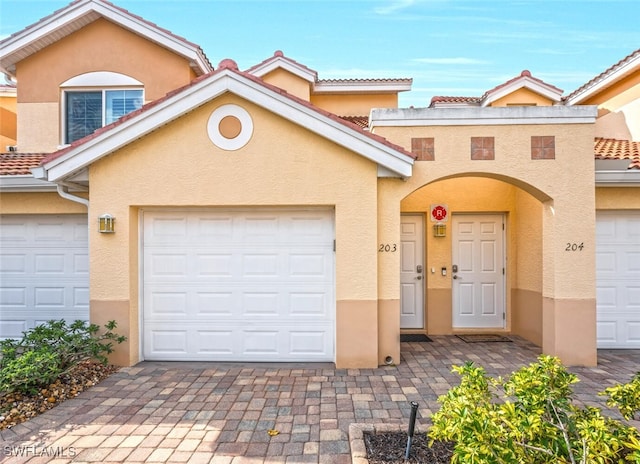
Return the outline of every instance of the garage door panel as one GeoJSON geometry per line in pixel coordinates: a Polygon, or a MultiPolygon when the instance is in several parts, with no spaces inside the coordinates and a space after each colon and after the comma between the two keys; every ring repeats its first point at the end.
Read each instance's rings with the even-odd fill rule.
{"type": "Polygon", "coordinates": [[[599,348],[640,348],[640,211],[613,211],[611,212],[598,212],[597,217],[596,267],[597,285],[597,327],[599,348]]]}
{"type": "Polygon", "coordinates": [[[335,309],[333,235],[333,214],[330,210],[302,211],[275,210],[267,212],[218,211],[150,212],[144,215],[144,353],[146,359],[196,359],[276,361],[283,360],[332,360],[334,351],[335,309]],[[186,334],[186,353],[176,349],[167,333],[174,329],[186,334]],[[163,342],[173,344],[168,358],[165,350],[154,345],[163,342]],[[158,234],[152,230],[156,225],[162,229],[158,234]],[[162,338],[153,334],[160,330],[162,338]]]}
{"type": "Polygon", "coordinates": [[[635,320],[631,320],[626,324],[627,338],[627,342],[631,344],[635,345],[636,348],[640,347],[640,318],[636,318],[635,320]]]}
{"type": "Polygon", "coordinates": [[[233,330],[197,330],[195,339],[196,341],[195,351],[197,359],[202,355],[207,357],[224,358],[231,358],[238,349],[236,346],[238,343],[233,330]]]}
{"type": "Polygon", "coordinates": [[[261,328],[253,327],[243,329],[222,324],[210,329],[204,329],[193,324],[186,324],[170,330],[160,329],[151,329],[145,340],[145,350],[149,359],[177,360],[194,360],[213,359],[223,361],[245,361],[249,359],[256,361],[298,361],[302,358],[309,361],[333,361],[332,339],[329,326],[320,326],[315,330],[302,330],[290,327],[269,326],[261,328]]]}
{"type": "Polygon", "coordinates": [[[52,319],[63,319],[69,322],[79,319],[88,321],[89,311],[89,290],[88,229],[86,216],[50,215],[2,215],[0,219],[0,338],[20,337],[22,332],[52,319]]]}
{"type": "Polygon", "coordinates": [[[148,337],[150,345],[150,352],[157,356],[160,355],[162,356],[167,355],[166,359],[178,359],[177,356],[186,356],[189,352],[188,345],[189,335],[187,330],[172,329],[168,330],[158,329],[151,329],[149,332],[148,337]]]}
{"type": "Polygon", "coordinates": [[[615,343],[618,338],[618,322],[611,320],[605,321],[597,321],[597,340],[600,345],[600,343],[604,344],[606,343],[611,344],[615,343]]]}
{"type": "Polygon", "coordinates": [[[27,320],[23,319],[18,319],[14,320],[6,318],[6,315],[3,315],[3,319],[0,325],[0,339],[15,338],[21,338],[23,332],[27,331],[29,327],[27,320]]]}

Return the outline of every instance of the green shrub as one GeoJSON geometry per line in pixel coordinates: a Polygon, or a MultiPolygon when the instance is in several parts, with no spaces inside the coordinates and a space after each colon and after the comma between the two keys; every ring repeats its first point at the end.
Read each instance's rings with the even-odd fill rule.
{"type": "MultiPolygon", "coordinates": [[[[489,378],[483,369],[469,362],[463,366],[454,366],[453,371],[461,376],[461,383],[439,398],[441,409],[432,416],[433,424],[429,432],[430,439],[456,442],[452,462],[473,464],[516,463],[540,464],[545,463],[607,463],[640,462],[640,436],[637,429],[603,415],[597,407],[576,407],[572,401],[572,385],[579,380],[575,375],[567,371],[557,358],[541,355],[537,361],[516,371],[506,380],[489,378]]],[[[624,410],[637,411],[640,403],[630,401],[624,386],[607,388],[611,404],[624,406],[624,410]]],[[[632,383],[635,393],[640,392],[640,380],[637,376],[632,383]]]]}
{"type": "Polygon", "coordinates": [[[0,391],[7,392],[17,391],[33,393],[40,385],[52,383],[61,373],[56,355],[47,348],[42,348],[35,350],[29,351],[16,358],[10,359],[0,371],[0,391]]]}
{"type": "Polygon", "coordinates": [[[629,383],[607,388],[605,391],[599,394],[608,396],[607,405],[611,407],[617,407],[620,411],[624,418],[628,420],[633,418],[638,411],[640,411],[640,373],[637,373],[629,383]]]}
{"type": "Polygon", "coordinates": [[[69,325],[63,320],[46,322],[26,332],[20,340],[9,339],[0,342],[0,391],[8,392],[15,391],[28,392],[38,387],[45,386],[83,361],[95,360],[107,365],[107,355],[113,352],[113,345],[124,342],[127,338],[113,333],[116,326],[115,320],[105,324],[104,331],[100,332],[100,326],[78,320],[69,325]]]}

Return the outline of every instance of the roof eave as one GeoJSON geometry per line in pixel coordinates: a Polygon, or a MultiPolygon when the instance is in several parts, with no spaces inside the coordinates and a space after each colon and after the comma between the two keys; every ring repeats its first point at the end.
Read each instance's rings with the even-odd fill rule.
{"type": "Polygon", "coordinates": [[[15,64],[34,53],[75,32],[99,17],[103,17],[170,50],[188,59],[191,66],[198,75],[205,74],[213,69],[206,57],[200,48],[186,41],[180,40],[174,35],[140,19],[108,3],[91,0],[81,0],[47,17],[0,42],[0,69],[10,75],[15,77],[15,64]]]}
{"type": "Polygon", "coordinates": [[[279,93],[260,83],[228,69],[224,69],[153,106],[137,115],[120,123],[77,146],[69,148],[57,158],[43,164],[43,177],[52,182],[62,182],[75,175],[93,162],[127,145],[130,141],[135,140],[151,132],[225,92],[233,93],[271,111],[375,162],[402,177],[408,177],[412,174],[413,158],[378,140],[370,134],[353,129],[348,125],[324,115],[312,108],[299,103],[286,94],[279,93]]]}
{"type": "Polygon", "coordinates": [[[562,91],[551,86],[538,82],[530,77],[523,77],[523,78],[513,83],[504,86],[492,92],[490,92],[481,100],[480,105],[484,107],[488,106],[492,103],[522,88],[525,88],[546,98],[556,103],[562,102],[562,91]]]}
{"type": "Polygon", "coordinates": [[[334,82],[320,81],[316,82],[313,88],[312,94],[316,95],[323,94],[334,94],[338,93],[353,94],[394,94],[396,93],[410,91],[413,83],[410,81],[393,80],[388,82],[334,82]]]}
{"type": "Polygon", "coordinates": [[[455,126],[478,125],[519,125],[542,124],[592,124],[596,121],[597,107],[593,106],[585,106],[567,107],[561,106],[523,106],[501,107],[468,107],[446,108],[426,108],[372,109],[370,117],[370,128],[385,126],[405,127],[410,126],[455,126]]]}
{"type": "Polygon", "coordinates": [[[640,186],[640,170],[634,169],[626,169],[628,170],[616,171],[595,171],[595,181],[596,187],[619,187],[632,186],[636,187],[640,186]]]}
{"type": "Polygon", "coordinates": [[[247,72],[254,76],[262,78],[267,74],[277,69],[283,69],[291,73],[312,84],[317,80],[317,72],[296,63],[282,56],[276,56],[247,70],[247,72]]]}
{"type": "Polygon", "coordinates": [[[56,192],[56,187],[55,183],[48,182],[44,180],[38,179],[31,175],[2,175],[0,178],[0,192],[10,193],[11,192],[56,192]]]}
{"type": "Polygon", "coordinates": [[[580,104],[596,94],[612,85],[619,80],[625,77],[640,68],[640,49],[639,52],[634,54],[626,61],[621,62],[619,66],[615,67],[599,76],[594,78],[593,82],[585,84],[583,87],[570,94],[565,100],[565,105],[573,105],[580,104]]]}

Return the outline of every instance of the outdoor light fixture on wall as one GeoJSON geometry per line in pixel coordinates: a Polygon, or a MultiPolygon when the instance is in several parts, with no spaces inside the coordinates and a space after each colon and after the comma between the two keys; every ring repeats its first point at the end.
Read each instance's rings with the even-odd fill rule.
{"type": "Polygon", "coordinates": [[[436,237],[446,237],[446,224],[438,222],[438,223],[434,224],[433,227],[433,236],[436,237]]]}
{"type": "Polygon", "coordinates": [[[99,233],[114,233],[115,231],[114,222],[115,224],[115,218],[109,214],[104,214],[101,216],[99,216],[99,233]]]}

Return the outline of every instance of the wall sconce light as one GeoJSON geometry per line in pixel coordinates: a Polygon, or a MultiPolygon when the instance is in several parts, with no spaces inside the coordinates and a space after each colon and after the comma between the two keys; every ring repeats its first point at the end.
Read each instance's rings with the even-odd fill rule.
{"type": "Polygon", "coordinates": [[[115,224],[115,218],[109,214],[104,214],[101,216],[99,216],[99,233],[114,233],[115,231],[114,222],[115,224]]]}
{"type": "Polygon", "coordinates": [[[444,223],[437,223],[433,225],[433,236],[436,237],[446,237],[446,224],[444,223]]]}

